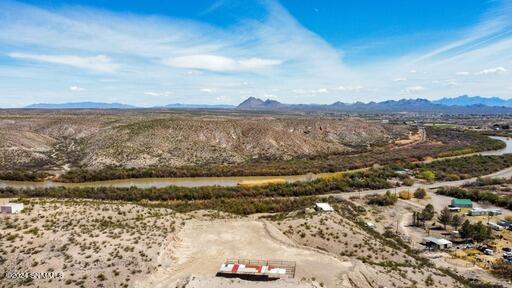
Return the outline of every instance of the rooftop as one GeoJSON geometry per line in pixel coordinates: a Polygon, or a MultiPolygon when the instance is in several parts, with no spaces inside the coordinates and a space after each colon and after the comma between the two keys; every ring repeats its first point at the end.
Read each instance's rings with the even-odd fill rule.
{"type": "Polygon", "coordinates": [[[426,242],[431,242],[436,244],[437,245],[444,245],[451,244],[452,242],[448,240],[440,238],[430,237],[425,237],[424,240],[426,242]]]}
{"type": "Polygon", "coordinates": [[[334,210],[329,203],[315,203],[315,206],[323,211],[334,211],[334,210]]]}
{"type": "Polygon", "coordinates": [[[456,198],[452,199],[452,202],[458,204],[472,204],[472,200],[470,199],[461,199],[456,198]]]}

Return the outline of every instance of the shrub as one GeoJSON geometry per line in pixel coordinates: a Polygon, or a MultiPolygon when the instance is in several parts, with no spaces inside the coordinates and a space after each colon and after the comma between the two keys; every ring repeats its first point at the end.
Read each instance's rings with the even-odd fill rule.
{"type": "Polygon", "coordinates": [[[409,200],[412,198],[412,193],[408,191],[400,191],[399,193],[399,197],[400,199],[409,200]]]}
{"type": "Polygon", "coordinates": [[[434,172],[430,170],[426,169],[422,169],[418,174],[417,176],[422,179],[427,180],[425,181],[431,182],[435,180],[436,176],[434,172]]]}
{"type": "Polygon", "coordinates": [[[424,199],[426,197],[427,193],[425,189],[421,188],[417,188],[415,192],[414,193],[414,197],[418,199],[424,199]]]}
{"type": "Polygon", "coordinates": [[[368,199],[368,204],[373,205],[385,206],[389,206],[394,205],[397,201],[398,200],[396,196],[392,195],[390,191],[387,191],[385,194],[381,195],[376,195],[378,194],[368,196],[369,200],[368,199]]]}
{"type": "Polygon", "coordinates": [[[407,179],[406,177],[403,181],[403,185],[407,186],[411,186],[414,185],[415,182],[414,179],[413,179],[409,177],[407,179]]]}

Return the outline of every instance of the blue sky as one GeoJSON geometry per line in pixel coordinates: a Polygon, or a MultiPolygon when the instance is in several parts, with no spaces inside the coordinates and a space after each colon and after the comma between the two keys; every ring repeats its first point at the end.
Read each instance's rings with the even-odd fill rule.
{"type": "Polygon", "coordinates": [[[21,107],[31,103],[91,101],[118,102],[146,106],[180,103],[236,104],[250,96],[275,99],[287,103],[321,103],[367,101],[406,98],[423,98],[434,99],[465,94],[512,98],[512,1],[366,1],[301,1],[295,0],[269,1],[155,1],[125,1],[29,0],[20,2],[5,0],[0,3],[0,107],[21,107]]]}

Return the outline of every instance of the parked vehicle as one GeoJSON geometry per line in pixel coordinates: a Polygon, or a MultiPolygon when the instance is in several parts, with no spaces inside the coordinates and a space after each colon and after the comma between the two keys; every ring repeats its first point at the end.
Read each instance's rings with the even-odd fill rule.
{"type": "Polygon", "coordinates": [[[484,252],[484,254],[489,255],[493,255],[493,250],[491,249],[485,249],[484,252]]]}

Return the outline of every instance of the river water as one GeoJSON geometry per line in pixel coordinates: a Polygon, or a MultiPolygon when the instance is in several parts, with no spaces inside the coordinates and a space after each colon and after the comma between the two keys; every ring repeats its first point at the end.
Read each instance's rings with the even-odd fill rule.
{"type": "MultiPolygon", "coordinates": [[[[333,175],[340,172],[328,173],[284,176],[243,176],[221,177],[199,177],[177,178],[151,178],[127,179],[103,181],[80,183],[63,183],[51,181],[39,182],[5,181],[0,179],[0,188],[10,187],[15,188],[42,188],[63,186],[64,187],[133,187],[145,188],[156,187],[158,188],[172,185],[185,187],[218,186],[235,186],[242,181],[259,180],[284,179],[289,182],[304,181],[310,181],[319,178],[333,175]]],[[[506,147],[500,150],[483,152],[467,155],[468,156],[477,154],[482,155],[500,155],[512,153],[512,139],[504,137],[490,136],[491,138],[500,140],[506,143],[506,147]]]]}

